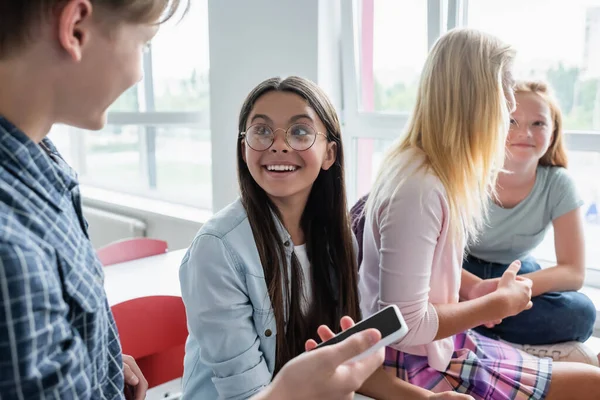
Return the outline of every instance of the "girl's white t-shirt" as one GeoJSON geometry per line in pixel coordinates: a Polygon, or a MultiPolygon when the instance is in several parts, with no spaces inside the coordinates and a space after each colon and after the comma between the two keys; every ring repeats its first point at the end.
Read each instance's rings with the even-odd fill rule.
{"type": "MultiPolygon", "coordinates": [[[[306,244],[301,245],[294,245],[294,252],[300,264],[303,276],[303,290],[304,300],[301,306],[304,313],[308,312],[309,306],[311,302],[312,287],[311,286],[311,267],[306,248],[306,244]]],[[[291,265],[290,268],[291,271],[291,265]]]]}

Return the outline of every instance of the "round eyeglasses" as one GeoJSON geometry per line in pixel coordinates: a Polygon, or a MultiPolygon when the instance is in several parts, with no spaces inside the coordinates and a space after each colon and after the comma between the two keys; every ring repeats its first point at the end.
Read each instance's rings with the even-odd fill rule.
{"type": "MultiPolygon", "coordinates": [[[[321,135],[327,138],[326,134],[317,131],[309,125],[303,124],[292,124],[285,132],[285,140],[288,146],[294,150],[299,151],[305,151],[312,147],[315,142],[318,135],[321,135]]],[[[240,136],[245,138],[247,145],[252,149],[256,151],[265,151],[273,145],[275,138],[275,132],[283,128],[273,130],[269,125],[263,124],[256,124],[249,127],[245,132],[241,132],[240,136]]]]}

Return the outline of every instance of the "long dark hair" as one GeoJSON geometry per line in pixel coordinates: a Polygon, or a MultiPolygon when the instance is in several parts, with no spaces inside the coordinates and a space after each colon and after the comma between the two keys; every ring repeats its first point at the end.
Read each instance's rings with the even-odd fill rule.
{"type": "Polygon", "coordinates": [[[239,133],[246,130],[247,121],[256,101],[264,94],[275,91],[293,93],[303,98],[317,114],[327,129],[327,141],[336,143],[337,152],[335,164],[327,170],[321,170],[313,185],[301,219],[301,227],[306,238],[307,253],[311,263],[312,305],[307,315],[303,315],[301,308],[301,294],[303,290],[302,273],[297,257],[292,255],[291,278],[285,264],[286,256],[284,247],[272,214],[281,220],[280,212],[261,187],[255,182],[242,156],[242,138],[238,139],[237,150],[238,177],[242,202],[247,213],[262,264],[277,327],[275,374],[290,360],[304,351],[304,344],[307,339],[316,337],[316,331],[319,325],[326,324],[335,330],[339,325],[339,319],[346,314],[357,320],[361,318],[357,290],[357,268],[347,207],[344,176],[344,165],[340,123],[334,108],[327,96],[317,85],[306,79],[293,76],[285,79],[273,78],[265,80],[252,90],[243,104],[239,118],[239,133]],[[291,281],[291,290],[286,290],[284,283],[291,281]],[[287,325],[284,318],[287,310],[287,325]]]}

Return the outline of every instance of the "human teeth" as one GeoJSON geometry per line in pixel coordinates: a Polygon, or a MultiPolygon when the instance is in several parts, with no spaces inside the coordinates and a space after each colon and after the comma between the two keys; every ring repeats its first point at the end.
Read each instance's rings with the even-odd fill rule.
{"type": "Polygon", "coordinates": [[[290,165],[268,165],[267,168],[270,171],[294,171],[298,168],[296,166],[290,165]]]}

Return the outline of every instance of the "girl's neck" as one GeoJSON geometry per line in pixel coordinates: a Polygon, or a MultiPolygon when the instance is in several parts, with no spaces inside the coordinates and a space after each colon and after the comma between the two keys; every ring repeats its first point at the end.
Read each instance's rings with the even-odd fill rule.
{"type": "Polygon", "coordinates": [[[298,197],[280,198],[271,197],[271,199],[279,211],[282,221],[281,221],[291,237],[294,245],[301,245],[305,243],[305,237],[301,225],[301,219],[309,196],[302,198],[298,197]]]}
{"type": "Polygon", "coordinates": [[[517,189],[530,186],[533,180],[535,180],[538,163],[534,163],[520,164],[506,163],[505,167],[506,173],[500,173],[498,177],[497,184],[498,190],[517,189]]]}

